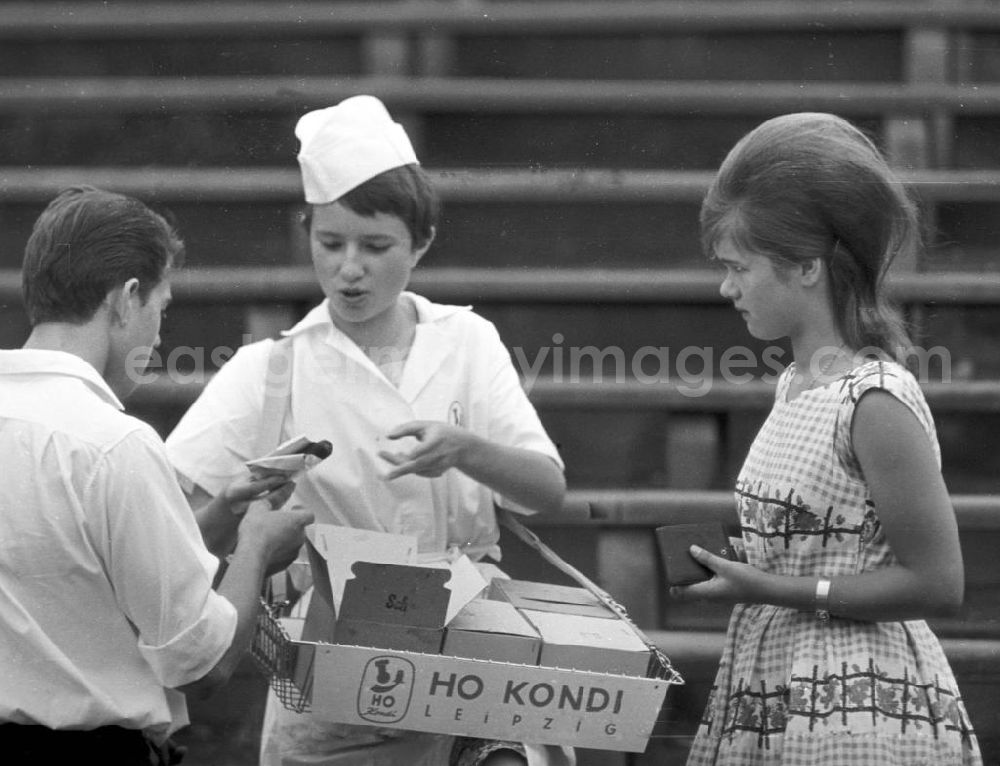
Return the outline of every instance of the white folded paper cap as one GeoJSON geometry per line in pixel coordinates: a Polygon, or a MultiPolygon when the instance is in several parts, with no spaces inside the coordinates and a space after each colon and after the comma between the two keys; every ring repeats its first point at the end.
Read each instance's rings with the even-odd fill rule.
{"type": "Polygon", "coordinates": [[[294,131],[300,142],[299,160],[306,202],[323,205],[335,201],[349,191],[373,177],[392,168],[418,163],[414,150],[402,126],[394,121],[380,100],[367,94],[348,98],[334,106],[309,112],[300,118],[294,131]]]}

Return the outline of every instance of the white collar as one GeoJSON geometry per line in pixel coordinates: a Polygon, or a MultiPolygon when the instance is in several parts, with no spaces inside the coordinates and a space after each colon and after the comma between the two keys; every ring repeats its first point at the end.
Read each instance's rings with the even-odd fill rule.
{"type": "Polygon", "coordinates": [[[103,378],[93,366],[77,355],[65,351],[42,349],[16,349],[0,351],[0,375],[35,375],[39,374],[60,375],[80,379],[86,384],[100,397],[120,411],[125,407],[103,378]]]}
{"type": "MultiPolygon", "coordinates": [[[[426,324],[438,322],[462,311],[471,311],[471,306],[460,306],[434,303],[422,296],[405,290],[402,295],[412,301],[416,309],[418,324],[426,324]]],[[[306,316],[290,329],[281,332],[282,336],[288,337],[300,334],[317,327],[334,327],[329,310],[329,300],[325,299],[321,303],[308,312],[306,316]]]]}
{"type": "Polygon", "coordinates": [[[297,325],[282,334],[286,337],[300,335],[312,330],[326,333],[327,343],[382,378],[388,386],[392,386],[407,401],[412,402],[432,377],[453,348],[455,341],[444,322],[447,318],[464,311],[471,311],[471,306],[459,306],[436,304],[421,296],[408,292],[402,292],[403,297],[412,300],[417,312],[417,324],[414,345],[423,349],[422,353],[412,354],[404,368],[403,375],[396,389],[355,344],[332,323],[327,300],[311,310],[297,325]],[[420,364],[413,364],[414,357],[420,357],[420,364]]]}

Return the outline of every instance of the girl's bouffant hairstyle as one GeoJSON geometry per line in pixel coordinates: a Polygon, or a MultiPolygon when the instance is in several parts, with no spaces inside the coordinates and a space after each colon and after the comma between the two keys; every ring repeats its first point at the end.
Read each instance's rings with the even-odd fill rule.
{"type": "MultiPolygon", "coordinates": [[[[378,213],[395,215],[405,224],[411,236],[413,247],[420,248],[432,239],[441,209],[439,199],[426,173],[420,165],[408,164],[380,173],[344,194],[337,201],[358,215],[370,217],[378,213]]],[[[310,205],[303,214],[303,222],[307,230],[311,229],[312,209],[310,205]]]]}
{"type": "Polygon", "coordinates": [[[856,127],[834,114],[796,113],[769,119],[743,137],[727,155],[701,205],[700,218],[703,249],[710,258],[721,243],[728,242],[745,251],[765,256],[786,267],[819,256],[828,266],[831,299],[843,339],[854,349],[878,350],[901,362],[913,347],[899,312],[888,304],[881,287],[891,261],[900,254],[911,256],[920,245],[918,210],[874,143],[856,127]]]}

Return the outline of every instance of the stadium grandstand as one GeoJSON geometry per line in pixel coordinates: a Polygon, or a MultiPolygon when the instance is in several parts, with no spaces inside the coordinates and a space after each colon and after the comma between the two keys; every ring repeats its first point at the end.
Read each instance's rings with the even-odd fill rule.
{"type": "MultiPolygon", "coordinates": [[[[19,294],[19,264],[31,224],[49,199],[64,186],[85,183],[130,194],[171,211],[187,244],[187,264],[177,276],[158,372],[134,394],[127,407],[166,435],[221,362],[247,340],[276,336],[320,299],[300,225],[301,193],[293,128],[300,114],[362,92],[378,96],[405,126],[444,198],[441,235],[414,275],[413,289],[435,300],[470,305],[497,325],[567,466],[568,498],[563,515],[528,523],[558,553],[615,597],[686,678],[672,689],[645,754],[580,750],[579,766],[644,766],[683,763],[721,654],[727,612],[667,600],[653,530],[660,525],[709,518],[733,522],[730,486],[773,395],[772,369],[757,362],[735,380],[721,374],[725,350],[741,344],[759,361],[765,352],[717,291],[721,276],[705,261],[698,240],[698,208],[715,168],[736,139],[765,118],[790,111],[832,111],[850,119],[874,136],[920,202],[927,226],[925,250],[912,262],[895,263],[890,286],[927,357],[921,380],[938,427],[946,479],[958,516],[966,570],[966,599],[960,617],[931,621],[952,662],[988,764],[1000,764],[1000,243],[1000,4],[994,0],[313,0],[198,3],[192,0],[2,1],[0,17],[0,347],[17,347],[28,334],[19,294]]],[[[192,702],[192,724],[184,733],[192,766],[254,765],[267,680],[248,659],[228,688],[206,702],[192,702]]],[[[518,578],[569,582],[514,538],[504,540],[504,568],[518,578]]]]}

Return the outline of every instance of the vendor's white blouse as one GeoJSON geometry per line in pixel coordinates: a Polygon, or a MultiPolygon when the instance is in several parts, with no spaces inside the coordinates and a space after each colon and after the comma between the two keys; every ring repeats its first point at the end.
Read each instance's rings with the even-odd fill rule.
{"type": "MultiPolygon", "coordinates": [[[[392,467],[377,455],[389,431],[410,420],[433,420],[458,424],[500,444],[540,451],[562,466],[562,462],[523,389],[508,352],[494,326],[465,307],[438,305],[411,293],[403,293],[418,308],[416,334],[397,388],[332,322],[325,301],[287,333],[293,345],[291,384],[280,440],[302,434],[314,440],[327,439],[333,444],[333,454],[300,478],[292,501],[315,513],[316,521],[416,536],[422,554],[438,554],[455,547],[476,559],[495,550],[498,533],[493,504],[513,505],[455,469],[435,479],[407,475],[389,482],[380,477],[392,467]]],[[[276,445],[259,444],[267,366],[273,341],[266,340],[243,347],[219,370],[167,440],[168,454],[183,480],[200,486],[214,496],[232,479],[246,470],[243,462],[276,445]]]]}

